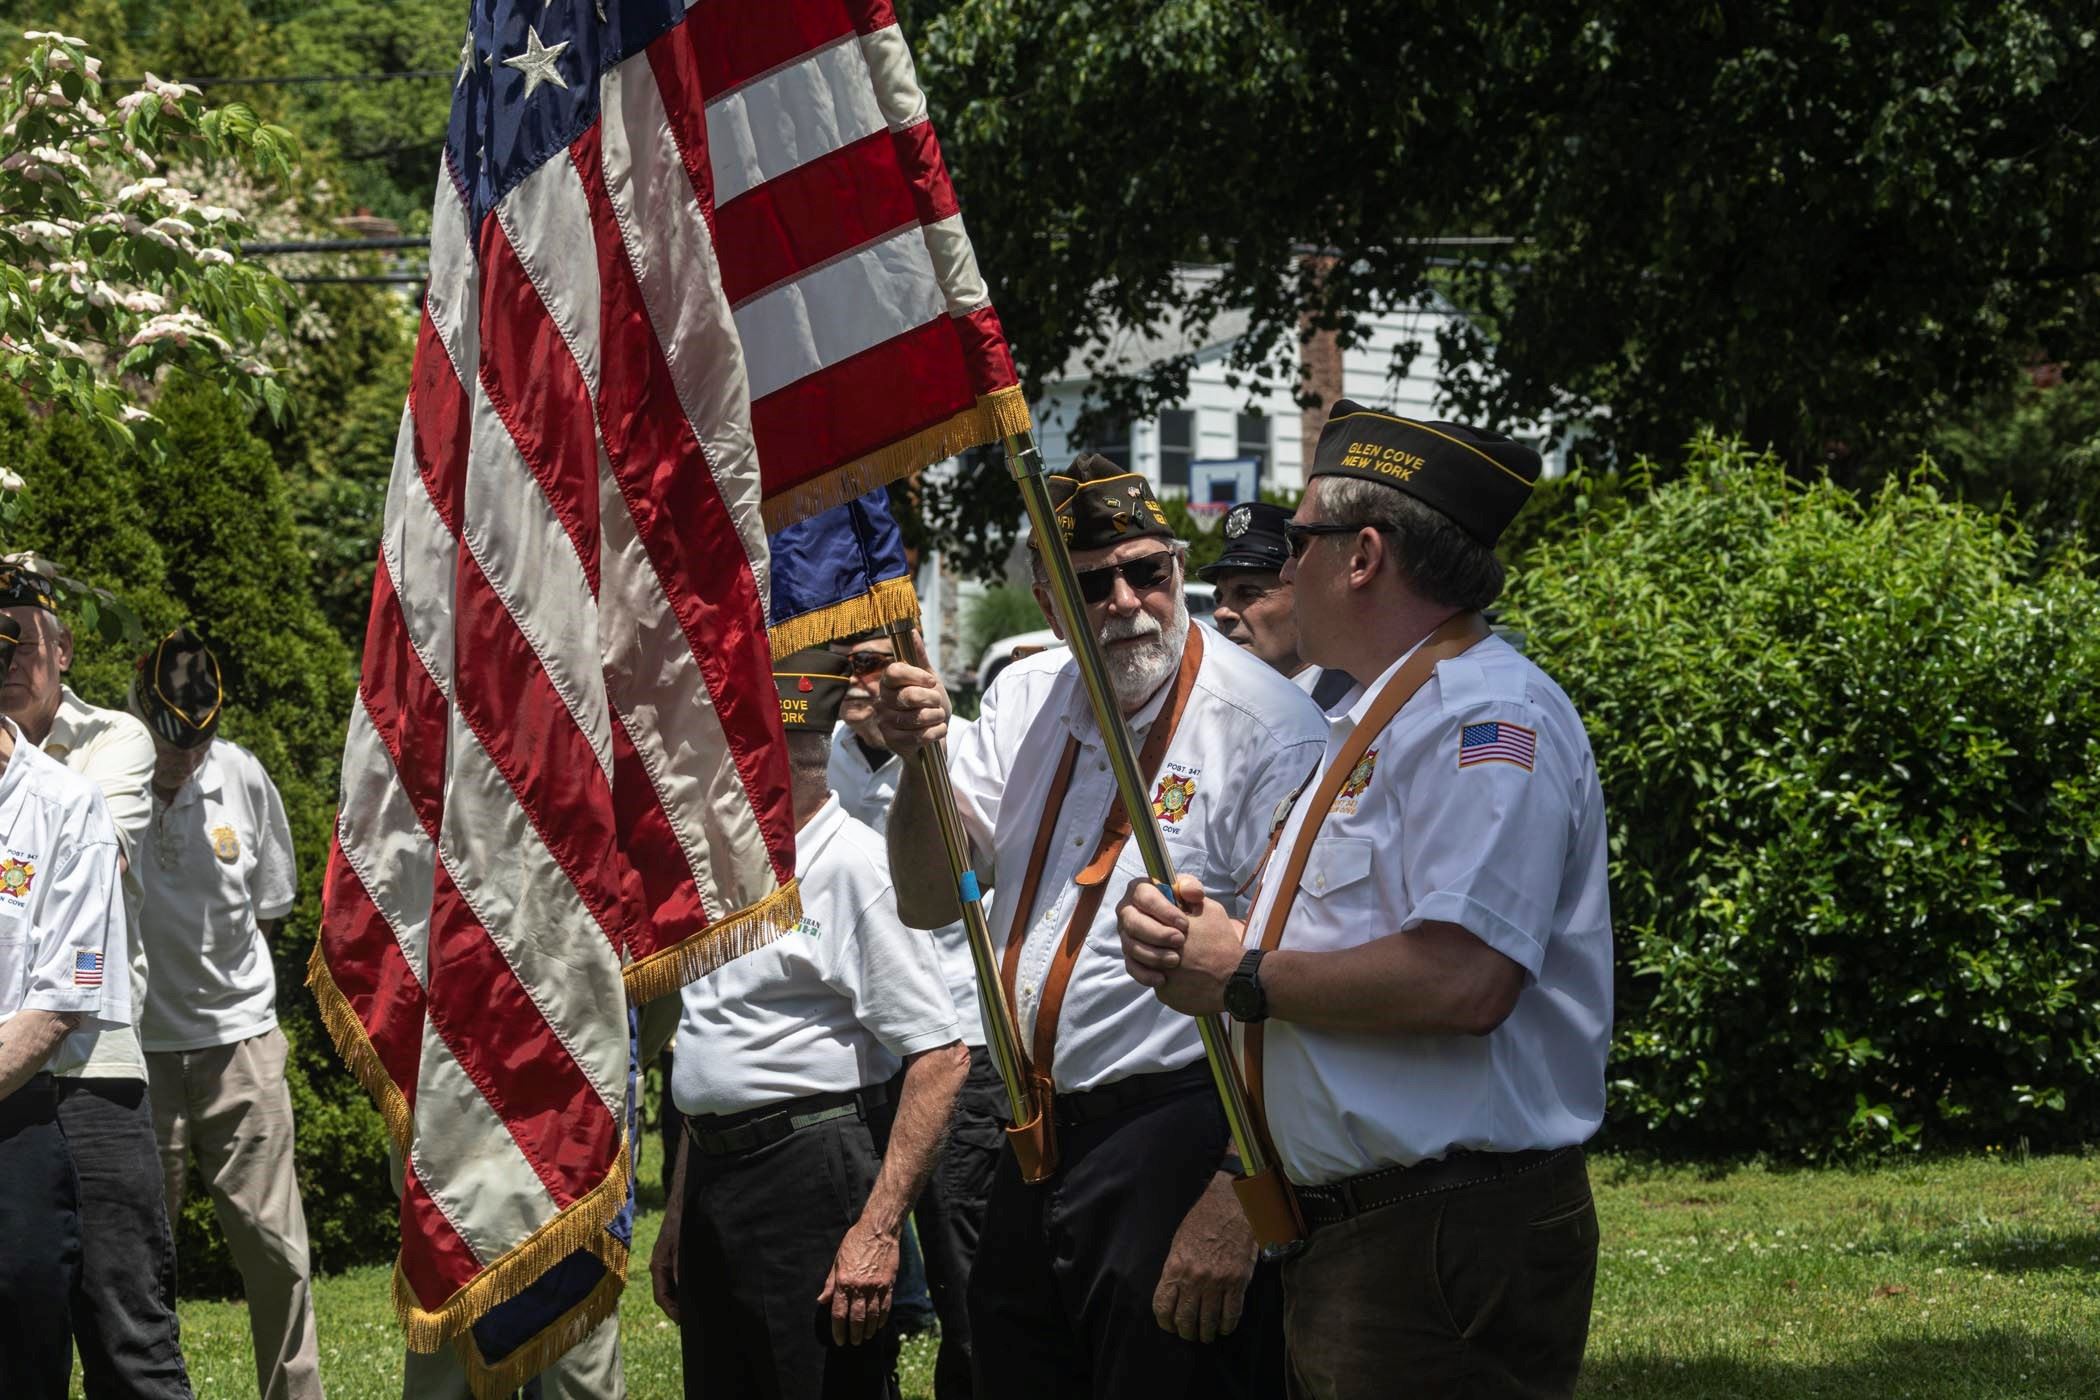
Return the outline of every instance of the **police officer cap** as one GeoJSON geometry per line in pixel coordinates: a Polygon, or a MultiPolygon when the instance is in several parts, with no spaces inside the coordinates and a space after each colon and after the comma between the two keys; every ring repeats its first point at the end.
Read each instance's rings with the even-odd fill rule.
{"type": "MultiPolygon", "coordinates": [[[[1149,537],[1176,538],[1145,476],[1127,470],[1100,454],[1082,454],[1065,472],[1047,477],[1048,495],[1068,550],[1079,551],[1108,547],[1129,539],[1149,537]]],[[[1030,548],[1037,546],[1031,535],[1030,548]]]]}
{"type": "Polygon", "coordinates": [[[19,563],[0,563],[0,607],[34,606],[53,609],[54,586],[50,578],[19,563]]]}
{"type": "Polygon", "coordinates": [[[161,740],[179,749],[193,749],[210,741],[218,724],[224,697],[219,664],[210,649],[191,631],[184,627],[169,634],[138,660],[130,691],[128,708],[161,740]]]}
{"type": "Polygon", "coordinates": [[[776,661],[774,673],[782,726],[788,733],[813,732],[830,735],[837,721],[840,707],[851,681],[847,659],[824,649],[805,649],[776,661]]]}
{"type": "Polygon", "coordinates": [[[1214,583],[1221,574],[1234,571],[1278,571],[1289,556],[1284,527],[1291,517],[1290,510],[1267,502],[1253,501],[1236,505],[1227,513],[1222,532],[1225,540],[1224,551],[1216,560],[1198,569],[1199,576],[1214,583]]]}
{"type": "Polygon", "coordinates": [[[1411,494],[1453,520],[1477,541],[1491,547],[1532,493],[1542,461],[1534,450],[1506,437],[1448,422],[1420,421],[1368,409],[1349,400],[1336,401],[1320,438],[1309,478],[1338,474],[1381,483],[1411,494]]]}

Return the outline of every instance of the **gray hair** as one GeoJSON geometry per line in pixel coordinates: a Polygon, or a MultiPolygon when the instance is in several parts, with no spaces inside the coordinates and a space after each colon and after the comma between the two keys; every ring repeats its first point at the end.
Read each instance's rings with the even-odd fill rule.
{"type": "MultiPolygon", "coordinates": [[[[1047,567],[1040,550],[1031,547],[1027,551],[1032,582],[1035,586],[1047,589],[1049,585],[1049,577],[1047,567]]],[[[1189,549],[1189,543],[1176,537],[1165,541],[1186,574],[1186,559],[1189,549]]]]}
{"type": "Polygon", "coordinates": [[[1505,567],[1491,547],[1480,543],[1448,516],[1398,488],[1356,477],[1328,476],[1316,478],[1322,515],[1335,523],[1380,527],[1393,538],[1395,561],[1402,578],[1414,592],[1440,605],[1472,610],[1485,609],[1498,598],[1505,584],[1505,567]]]}
{"type": "Polygon", "coordinates": [[[828,780],[828,766],[830,751],[830,735],[816,731],[788,730],[786,734],[787,748],[791,771],[796,777],[808,782],[823,782],[828,780]]]}

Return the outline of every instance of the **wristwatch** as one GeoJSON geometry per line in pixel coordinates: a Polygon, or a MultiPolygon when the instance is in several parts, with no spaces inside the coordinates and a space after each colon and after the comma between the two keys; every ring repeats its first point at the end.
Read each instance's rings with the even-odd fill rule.
{"type": "Polygon", "coordinates": [[[1267,995],[1259,979],[1259,965],[1267,951],[1257,948],[1245,952],[1237,968],[1227,981],[1223,993],[1223,1005],[1232,1018],[1243,1023],[1253,1023],[1265,1020],[1268,1015],[1267,995]]]}

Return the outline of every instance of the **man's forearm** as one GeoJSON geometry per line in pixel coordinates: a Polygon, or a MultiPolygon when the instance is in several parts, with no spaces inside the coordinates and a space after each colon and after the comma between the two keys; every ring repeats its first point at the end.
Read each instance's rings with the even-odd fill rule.
{"type": "Polygon", "coordinates": [[[1325,952],[1278,949],[1263,960],[1260,974],[1271,1018],[1331,1031],[1429,1035],[1488,1034],[1507,1016],[1523,986],[1523,968],[1457,925],[1433,922],[1347,949],[1325,952]]]}
{"type": "Polygon", "coordinates": [[[887,1236],[898,1233],[937,1159],[956,1099],[968,1073],[969,1053],[959,1041],[915,1056],[907,1064],[897,1112],[879,1174],[861,1213],[861,1220],[887,1236]]]}
{"type": "Polygon", "coordinates": [[[81,1023],[78,1014],[31,1009],[18,1012],[0,1027],[0,1100],[9,1097],[45,1066],[67,1035],[81,1023]]]}
{"type": "Polygon", "coordinates": [[[939,820],[927,784],[919,774],[917,757],[904,760],[906,767],[895,796],[887,831],[890,870],[900,918],[907,926],[924,930],[943,928],[961,918],[961,907],[940,834],[939,820]]]}

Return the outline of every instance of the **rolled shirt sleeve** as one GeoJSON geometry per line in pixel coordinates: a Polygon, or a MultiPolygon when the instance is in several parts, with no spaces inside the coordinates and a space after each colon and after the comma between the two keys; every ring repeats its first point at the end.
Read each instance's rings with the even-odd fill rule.
{"type": "Polygon", "coordinates": [[[251,899],[258,922],[281,918],[289,913],[296,901],[298,890],[296,861],[288,818],[278,789],[258,763],[254,765],[253,777],[257,790],[251,809],[258,814],[257,856],[249,878],[251,899]]]}
{"type": "Polygon", "coordinates": [[[897,915],[894,901],[885,889],[863,907],[850,937],[831,941],[825,965],[825,981],[851,1001],[857,1022],[900,1059],[961,1040],[962,1032],[954,1004],[935,959],[933,943],[924,933],[908,929],[897,915]]]}

